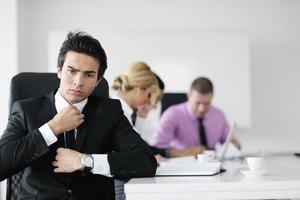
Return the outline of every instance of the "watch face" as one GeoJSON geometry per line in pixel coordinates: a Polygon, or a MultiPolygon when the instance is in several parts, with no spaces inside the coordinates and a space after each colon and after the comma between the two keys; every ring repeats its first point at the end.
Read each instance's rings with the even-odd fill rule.
{"type": "Polygon", "coordinates": [[[93,167],[93,158],[92,157],[87,155],[88,156],[85,156],[83,161],[84,163],[83,164],[87,167],[93,167]]]}

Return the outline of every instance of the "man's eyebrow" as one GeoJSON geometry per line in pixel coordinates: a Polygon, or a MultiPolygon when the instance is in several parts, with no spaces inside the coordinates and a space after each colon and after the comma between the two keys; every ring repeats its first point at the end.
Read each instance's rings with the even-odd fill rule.
{"type": "MultiPolygon", "coordinates": [[[[71,66],[66,66],[69,68],[78,72],[79,72],[81,71],[71,66]]],[[[95,71],[91,70],[89,71],[83,71],[83,73],[90,73],[88,74],[93,73],[97,73],[95,71]]]]}
{"type": "Polygon", "coordinates": [[[79,70],[71,66],[66,66],[69,68],[73,70],[79,71],[79,70]]]}
{"type": "Polygon", "coordinates": [[[97,73],[94,71],[82,71],[85,73],[97,73]]]}

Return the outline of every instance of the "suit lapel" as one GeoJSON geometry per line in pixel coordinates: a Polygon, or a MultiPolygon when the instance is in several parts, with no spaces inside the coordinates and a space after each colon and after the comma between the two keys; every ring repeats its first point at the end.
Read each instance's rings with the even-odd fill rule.
{"type": "Polygon", "coordinates": [[[87,133],[88,135],[88,130],[89,126],[94,118],[97,108],[95,102],[92,97],[91,95],[88,99],[88,101],[82,112],[84,115],[85,116],[84,121],[78,128],[77,131],[76,146],[76,150],[79,151],[82,149],[82,146],[86,138],[87,133]]]}
{"type": "MultiPolygon", "coordinates": [[[[45,117],[44,121],[48,122],[51,119],[57,114],[57,111],[55,105],[55,94],[57,90],[55,90],[46,96],[46,101],[43,102],[43,109],[45,113],[45,117]]],[[[59,147],[64,147],[64,143],[63,134],[61,134],[56,138],[58,139],[57,142],[50,147],[51,149],[55,149],[59,147]]]]}
{"type": "Polygon", "coordinates": [[[45,119],[44,121],[48,122],[50,118],[51,120],[57,113],[57,111],[55,107],[55,98],[54,100],[55,91],[52,91],[51,93],[46,96],[46,101],[43,102],[43,109],[45,113],[45,119]]]}

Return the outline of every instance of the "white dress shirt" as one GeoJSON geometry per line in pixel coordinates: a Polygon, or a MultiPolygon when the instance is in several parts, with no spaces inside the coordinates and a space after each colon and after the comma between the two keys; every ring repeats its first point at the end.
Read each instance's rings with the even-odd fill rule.
{"type": "MultiPolygon", "coordinates": [[[[99,174],[107,176],[111,176],[109,164],[107,158],[107,154],[92,154],[94,159],[94,166],[92,170],[93,175],[94,174],[99,174]]],[[[56,142],[58,140],[57,138],[49,126],[48,123],[47,123],[42,126],[39,129],[47,145],[49,146],[56,142]]],[[[55,105],[57,112],[59,112],[66,107],[70,105],[69,104],[58,91],[55,95],[55,105]]],[[[82,101],[75,104],[73,105],[77,107],[77,108],[81,113],[88,100],[87,98],[82,101]]]]}
{"type": "Polygon", "coordinates": [[[153,136],[159,124],[160,116],[162,108],[162,103],[159,101],[157,104],[155,109],[150,110],[146,118],[144,118],[137,116],[135,126],[136,129],[142,138],[143,139],[150,145],[153,139],[153,136]]]}

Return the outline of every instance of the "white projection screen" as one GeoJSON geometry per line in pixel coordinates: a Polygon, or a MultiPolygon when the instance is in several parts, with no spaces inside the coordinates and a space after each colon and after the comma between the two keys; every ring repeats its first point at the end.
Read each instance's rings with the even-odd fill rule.
{"type": "MultiPolygon", "coordinates": [[[[186,92],[189,88],[192,80],[199,76],[205,76],[209,78],[213,81],[215,88],[215,92],[213,104],[222,109],[225,113],[230,123],[235,122],[239,128],[251,128],[251,105],[250,60],[249,40],[246,34],[238,32],[234,32],[194,31],[193,33],[181,32],[156,33],[134,32],[110,33],[101,33],[97,32],[91,34],[99,39],[107,53],[108,59],[108,69],[105,75],[110,84],[114,77],[124,70],[131,63],[137,61],[145,61],[163,80],[166,86],[165,92],[186,92]]],[[[54,71],[59,48],[66,35],[67,31],[51,31],[48,35],[48,67],[49,71],[54,71]]]]}

